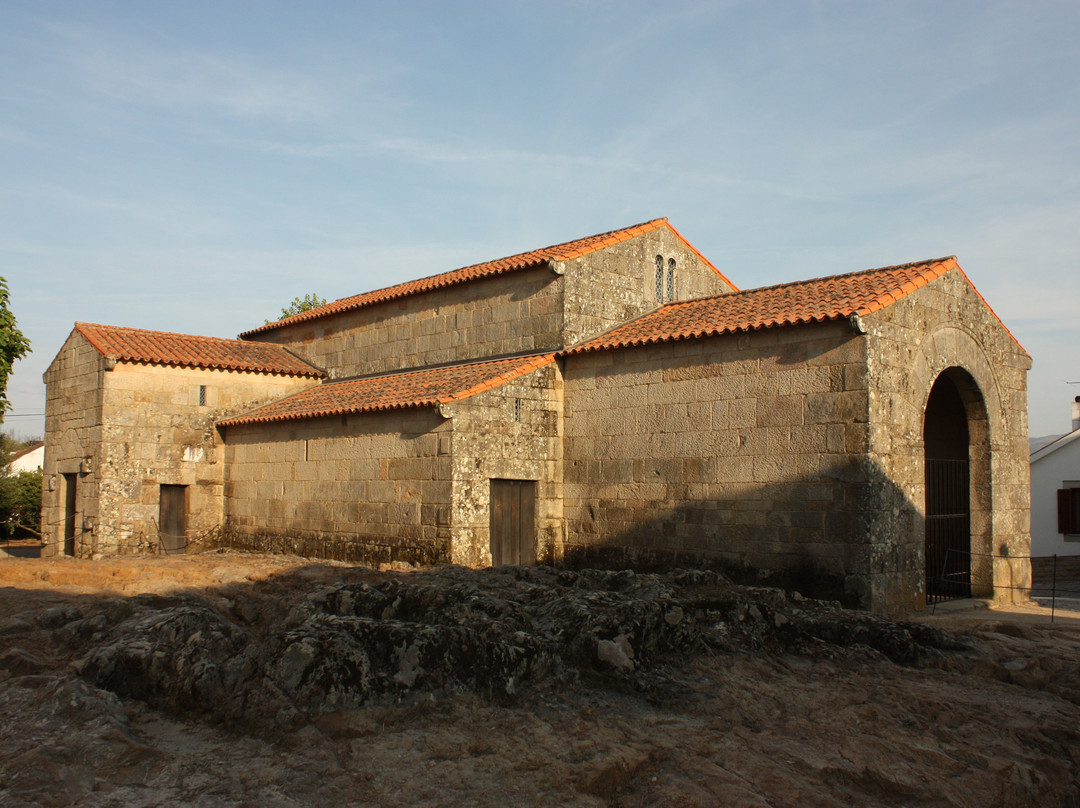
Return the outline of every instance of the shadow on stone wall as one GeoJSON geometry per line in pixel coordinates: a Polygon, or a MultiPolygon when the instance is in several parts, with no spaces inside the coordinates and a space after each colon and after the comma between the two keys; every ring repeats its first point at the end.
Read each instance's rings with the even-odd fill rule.
{"type": "MultiPolygon", "coordinates": [[[[806,476],[752,487],[744,485],[740,494],[729,499],[689,501],[694,484],[670,483],[668,501],[683,503],[660,512],[645,501],[632,505],[625,499],[601,499],[583,506],[583,518],[567,518],[567,543],[559,565],[569,569],[597,568],[660,571],[683,567],[716,569],[739,583],[774,586],[859,607],[909,606],[918,603],[925,586],[922,517],[912,503],[878,465],[862,458],[843,458],[813,477],[806,476]],[[628,528],[607,530],[605,526],[631,524],[628,528]]],[[[451,561],[449,539],[426,542],[405,537],[245,534],[225,528],[208,536],[197,550],[224,548],[255,552],[283,553],[374,567],[397,563],[427,566],[451,561]]]]}
{"type": "Polygon", "coordinates": [[[588,567],[662,570],[683,567],[706,567],[720,570],[737,582],[778,586],[813,597],[837,600],[849,606],[881,608],[886,605],[907,608],[918,601],[924,587],[923,520],[914,504],[877,464],[862,458],[844,458],[814,476],[796,477],[779,483],[743,484],[741,494],[729,499],[689,500],[693,484],[670,484],[667,500],[680,505],[656,511],[650,502],[630,506],[626,500],[599,500],[583,507],[584,519],[568,520],[566,550],[561,564],[576,569],[588,567]],[[636,522],[633,526],[607,533],[603,525],[636,522]]]}
{"type": "Polygon", "coordinates": [[[448,538],[426,543],[365,536],[332,536],[258,533],[253,535],[238,532],[227,527],[211,534],[191,550],[197,552],[220,549],[238,550],[247,552],[296,555],[307,558],[340,561],[376,569],[387,564],[402,563],[419,566],[449,563],[451,550],[448,538]]]}
{"type": "Polygon", "coordinates": [[[612,570],[630,569],[638,572],[659,573],[688,568],[717,571],[733,582],[740,585],[775,587],[814,598],[839,602],[850,609],[860,607],[853,594],[845,590],[846,575],[828,569],[823,563],[806,554],[800,558],[790,560],[780,569],[753,566],[745,560],[736,560],[721,553],[709,555],[670,549],[640,549],[607,545],[601,545],[569,547],[559,566],[571,570],[599,569],[612,570]]]}

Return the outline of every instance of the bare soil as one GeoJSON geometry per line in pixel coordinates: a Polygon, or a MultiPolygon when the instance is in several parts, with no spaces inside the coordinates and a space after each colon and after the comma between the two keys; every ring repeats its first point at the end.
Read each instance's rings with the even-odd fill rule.
{"type": "Polygon", "coordinates": [[[1080,806],[1080,627],[1066,619],[1052,625],[1038,608],[944,614],[919,623],[892,622],[771,590],[737,588],[703,572],[656,576],[540,570],[371,570],[281,556],[210,554],[194,556],[87,560],[6,558],[0,562],[0,800],[3,806],[459,806],[1080,806]]]}

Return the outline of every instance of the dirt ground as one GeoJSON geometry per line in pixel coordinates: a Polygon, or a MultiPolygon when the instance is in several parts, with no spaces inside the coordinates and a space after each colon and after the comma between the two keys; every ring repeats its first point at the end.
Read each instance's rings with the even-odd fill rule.
{"type": "MultiPolygon", "coordinates": [[[[412,687],[420,663],[384,677],[363,672],[372,689],[333,702],[298,686],[284,701],[309,706],[284,714],[273,697],[299,681],[286,663],[313,643],[297,626],[375,625],[359,611],[311,614],[330,600],[401,593],[381,622],[403,632],[402,598],[413,583],[461,594],[490,618],[494,603],[503,604],[491,632],[511,619],[515,591],[536,599],[541,579],[465,571],[372,571],[290,557],[208,553],[200,556],[84,560],[8,558],[0,560],[0,800],[4,806],[608,806],[1080,806],[1080,614],[1062,614],[1053,625],[1042,606],[1022,606],[1012,611],[943,610],[918,629],[757,591],[713,593],[706,609],[702,578],[636,579],[619,612],[646,626],[653,602],[658,625],[697,639],[683,647],[660,641],[652,655],[623,641],[631,631],[612,624],[596,658],[555,660],[543,674],[540,631],[515,621],[511,644],[534,649],[528,680],[499,692],[479,686],[482,671],[447,670],[438,687],[412,687]],[[213,679],[235,689],[259,676],[262,690],[248,690],[231,713],[218,709],[219,691],[167,692],[175,670],[196,680],[225,657],[198,656],[200,648],[229,644],[257,664],[242,675],[213,679]],[[162,615],[186,615],[188,629],[160,629],[162,615]],[[161,685],[157,690],[132,683],[141,676],[161,685]]],[[[559,580],[584,598],[587,612],[611,607],[616,578],[604,578],[595,592],[586,577],[559,580]]],[[[414,636],[429,636],[441,615],[414,636]]]]}

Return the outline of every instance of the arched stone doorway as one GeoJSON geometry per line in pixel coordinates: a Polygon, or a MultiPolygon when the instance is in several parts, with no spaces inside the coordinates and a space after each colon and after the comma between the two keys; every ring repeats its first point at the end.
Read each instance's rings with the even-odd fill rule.
{"type": "Polygon", "coordinates": [[[990,556],[990,458],[985,401],[971,374],[955,366],[940,374],[932,386],[925,409],[923,436],[925,453],[925,574],[927,603],[992,593],[992,568],[990,556]]]}

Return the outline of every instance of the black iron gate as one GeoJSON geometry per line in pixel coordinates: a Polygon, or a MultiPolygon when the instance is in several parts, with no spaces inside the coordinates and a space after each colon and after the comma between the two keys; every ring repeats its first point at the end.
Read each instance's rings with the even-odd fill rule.
{"type": "Polygon", "coordinates": [[[928,459],[926,461],[926,566],[927,604],[948,600],[971,597],[971,554],[969,490],[969,460],[928,459]]]}

